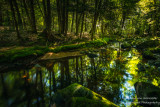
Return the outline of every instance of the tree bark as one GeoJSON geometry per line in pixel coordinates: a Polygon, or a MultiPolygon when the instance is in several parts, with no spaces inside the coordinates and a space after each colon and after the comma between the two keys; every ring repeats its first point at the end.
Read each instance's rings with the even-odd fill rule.
{"type": "Polygon", "coordinates": [[[14,21],[15,26],[17,34],[17,38],[20,40],[22,40],[22,39],[19,32],[18,24],[16,19],[15,12],[13,5],[13,1],[11,0],[9,0],[11,10],[13,19],[14,21]]]}
{"type": "Polygon", "coordinates": [[[99,12],[98,12],[101,6],[102,0],[95,0],[95,10],[93,22],[92,27],[91,36],[91,40],[95,39],[94,38],[95,33],[96,29],[96,24],[99,16],[99,12]]]}
{"type": "Polygon", "coordinates": [[[73,32],[74,21],[75,17],[74,19],[75,15],[75,12],[73,12],[72,17],[72,21],[71,28],[71,32],[73,32]]]}
{"type": "Polygon", "coordinates": [[[24,10],[25,8],[25,13],[26,13],[29,24],[30,26],[31,24],[31,20],[27,6],[26,2],[27,1],[23,0],[24,10]]]}
{"type": "Polygon", "coordinates": [[[4,25],[1,23],[3,23],[3,19],[2,16],[3,18],[2,11],[2,7],[0,3],[0,26],[4,25]]]}
{"type": "Polygon", "coordinates": [[[61,0],[56,0],[57,4],[57,8],[58,20],[59,32],[60,34],[61,32],[61,4],[60,6],[61,1],[60,3],[61,0]]]}
{"type": "Polygon", "coordinates": [[[33,0],[30,0],[30,7],[31,21],[31,26],[32,30],[31,28],[32,33],[37,33],[36,22],[35,17],[34,4],[33,0]]]}
{"type": "Polygon", "coordinates": [[[69,0],[66,0],[65,5],[65,36],[67,36],[68,26],[68,12],[69,0]]]}
{"type": "Polygon", "coordinates": [[[51,34],[51,13],[50,0],[47,0],[47,14],[46,27],[48,35],[49,37],[51,34]]]}
{"type": "Polygon", "coordinates": [[[14,5],[17,13],[18,19],[18,23],[21,27],[22,25],[22,20],[21,16],[18,5],[16,0],[13,0],[14,5]]]}
{"type": "Polygon", "coordinates": [[[76,37],[78,34],[79,27],[78,22],[78,4],[79,4],[78,0],[77,0],[76,5],[77,5],[76,8],[76,37]]]}
{"type": "Polygon", "coordinates": [[[84,14],[86,13],[83,13],[82,20],[81,29],[80,38],[82,38],[83,27],[84,23],[84,14]]]}
{"type": "Polygon", "coordinates": [[[81,29],[80,38],[82,38],[82,34],[83,30],[84,20],[85,12],[84,7],[85,9],[84,5],[85,7],[86,0],[83,0],[83,4],[82,5],[83,11],[82,20],[81,29]]]}

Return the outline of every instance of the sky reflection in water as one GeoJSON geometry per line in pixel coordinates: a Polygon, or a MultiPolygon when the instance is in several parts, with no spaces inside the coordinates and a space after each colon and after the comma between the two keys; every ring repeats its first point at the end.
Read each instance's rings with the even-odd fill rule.
{"type": "MultiPolygon", "coordinates": [[[[93,52],[99,56],[95,58],[90,58],[86,55],[69,58],[64,58],[57,60],[52,60],[42,61],[37,64],[31,69],[25,69],[3,73],[0,74],[1,77],[0,82],[0,106],[14,106],[19,107],[23,105],[27,107],[32,106],[48,106],[52,104],[52,97],[57,90],[64,88],[71,84],[76,82],[98,93],[106,98],[111,101],[121,106],[130,106],[132,101],[131,98],[135,98],[135,94],[134,83],[138,81],[145,81],[142,79],[138,79],[143,76],[143,72],[139,76],[138,71],[137,64],[141,62],[139,53],[134,49],[127,51],[123,51],[119,52],[118,49],[108,49],[102,51],[101,49],[99,52],[93,52]]],[[[158,79],[147,77],[147,81],[152,81],[158,79]]]]}

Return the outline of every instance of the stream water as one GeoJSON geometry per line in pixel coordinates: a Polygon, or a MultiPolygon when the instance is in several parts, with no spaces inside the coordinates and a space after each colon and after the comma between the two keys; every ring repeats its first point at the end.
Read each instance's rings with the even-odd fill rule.
{"type": "Polygon", "coordinates": [[[42,106],[43,107],[49,107],[52,103],[52,98],[57,90],[62,89],[73,83],[78,83],[92,90],[106,98],[111,101],[120,106],[131,106],[132,102],[136,102],[132,99],[136,97],[134,85],[137,81],[145,81],[143,82],[149,81],[153,84],[156,85],[159,83],[158,76],[150,71],[139,72],[137,66],[138,63],[143,63],[141,56],[136,49],[132,48],[131,50],[127,50],[119,51],[117,45],[114,45],[105,49],[101,49],[92,52],[99,57],[91,57],[88,55],[69,57],[50,60],[41,61],[34,66],[30,69],[23,69],[15,71],[11,70],[5,73],[0,73],[0,107],[7,107],[11,106],[16,107],[33,107],[37,106],[38,107],[42,106]]]}

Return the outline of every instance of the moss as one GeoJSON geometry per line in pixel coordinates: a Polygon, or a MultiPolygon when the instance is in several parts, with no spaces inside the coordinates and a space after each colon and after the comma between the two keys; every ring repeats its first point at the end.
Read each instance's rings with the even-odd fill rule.
{"type": "Polygon", "coordinates": [[[93,47],[97,48],[107,45],[107,40],[103,39],[105,40],[98,39],[98,40],[86,42],[78,44],[74,44],[62,46],[57,47],[53,49],[50,49],[50,52],[55,52],[55,53],[63,51],[75,50],[76,49],[89,48],[93,47]]]}
{"type": "Polygon", "coordinates": [[[142,54],[145,59],[156,59],[156,58],[150,50],[147,50],[142,53],[142,54]]]}
{"type": "Polygon", "coordinates": [[[55,94],[54,98],[54,102],[55,102],[57,107],[64,107],[62,106],[71,107],[95,107],[99,105],[99,106],[104,107],[114,107],[118,106],[116,105],[103,97],[100,95],[83,86],[76,83],[75,83],[71,85],[66,88],[59,91],[55,94]]]}
{"type": "Polygon", "coordinates": [[[149,48],[156,47],[160,45],[159,40],[148,40],[144,42],[139,44],[136,46],[138,49],[142,49],[149,48]]]}
{"type": "Polygon", "coordinates": [[[38,56],[42,55],[48,51],[48,48],[44,47],[34,46],[36,47],[31,47],[20,49],[15,49],[17,48],[6,51],[0,53],[0,60],[1,58],[0,63],[5,62],[12,62],[17,59],[20,58],[22,58],[30,56],[38,56]]]}
{"type": "Polygon", "coordinates": [[[25,47],[22,49],[18,49],[16,48],[6,51],[0,53],[0,63],[5,62],[12,62],[16,60],[17,59],[23,58],[26,57],[33,56],[37,57],[43,55],[48,52],[52,52],[57,53],[57,52],[66,51],[85,48],[98,47],[96,48],[103,46],[104,46],[108,43],[107,42],[106,40],[94,40],[96,41],[91,41],[83,43],[78,44],[74,44],[62,46],[57,47],[53,49],[46,47],[39,46],[29,47],[25,47]]]}
{"type": "Polygon", "coordinates": [[[124,49],[127,48],[131,48],[131,44],[126,42],[127,43],[124,43],[120,46],[124,49]]]}

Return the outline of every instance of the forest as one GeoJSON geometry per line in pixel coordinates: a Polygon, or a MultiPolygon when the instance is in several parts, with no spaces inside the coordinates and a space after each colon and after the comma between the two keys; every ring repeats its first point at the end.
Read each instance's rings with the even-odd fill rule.
{"type": "Polygon", "coordinates": [[[0,107],[69,107],[154,107],[159,107],[160,103],[160,20],[160,0],[0,0],[0,107]]]}

